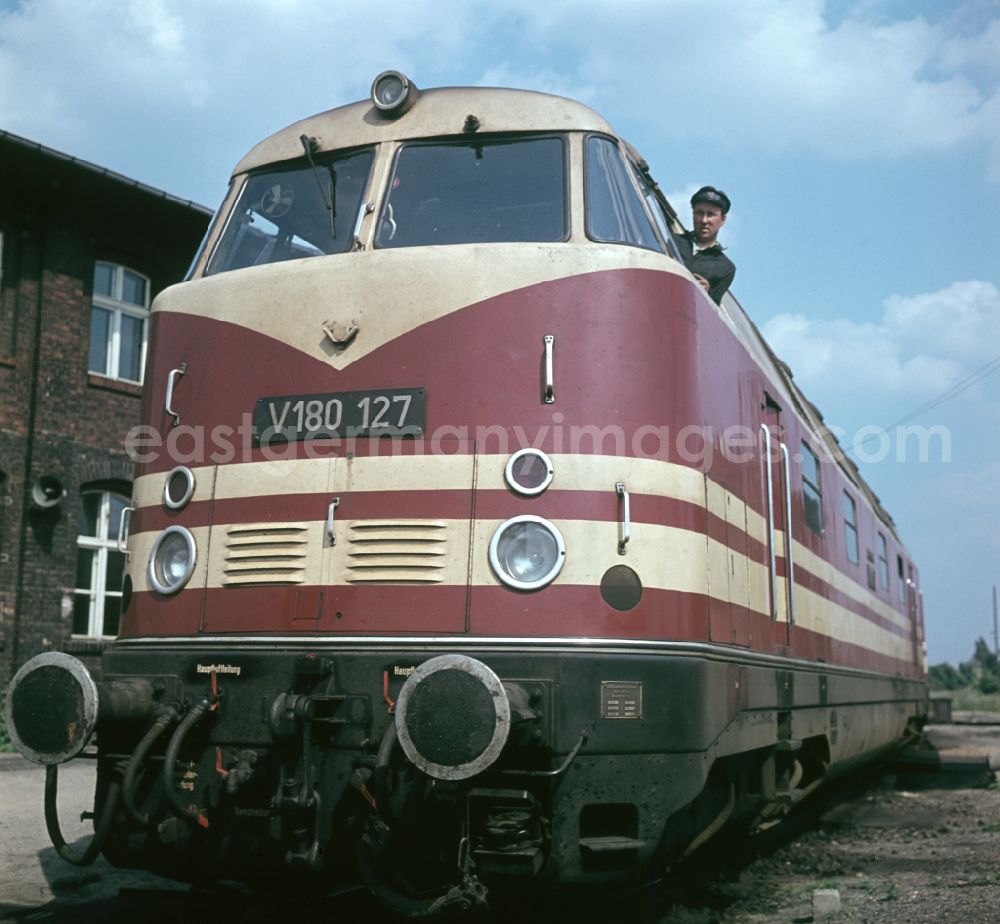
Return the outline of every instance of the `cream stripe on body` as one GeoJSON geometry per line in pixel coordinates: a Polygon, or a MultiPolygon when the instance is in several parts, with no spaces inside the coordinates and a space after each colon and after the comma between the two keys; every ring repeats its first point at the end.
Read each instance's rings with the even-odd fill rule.
{"type": "MultiPolygon", "coordinates": [[[[634,521],[626,557],[617,556],[618,523],[581,520],[556,520],[569,552],[556,584],[598,585],[604,572],[614,564],[627,563],[639,573],[646,587],[707,595],[769,614],[768,567],[700,532],[634,521]],[[737,580],[716,585],[710,574],[736,573],[737,580]]],[[[232,498],[307,490],[314,494],[317,483],[327,483],[327,491],[471,490],[472,456],[417,456],[404,458],[358,457],[340,467],[331,459],[224,466],[218,470],[217,495],[232,498]]],[[[225,556],[235,527],[250,535],[284,525],[308,537],[289,564],[286,583],[346,585],[364,583],[368,572],[375,581],[407,580],[406,566],[422,568],[418,560],[401,557],[399,571],[366,570],[366,559],[357,553],[365,544],[353,542],[359,526],[388,530],[424,522],[402,518],[391,521],[336,520],[337,546],[326,545],[324,520],[287,524],[218,524],[193,530],[199,550],[199,564],[190,586],[238,587],[255,568],[252,560],[235,564],[225,556]]],[[[623,457],[553,455],[556,478],[549,490],[558,492],[560,479],[580,490],[613,492],[615,481],[624,481],[632,493],[680,499],[707,508],[742,530],[743,517],[749,521],[749,535],[764,542],[765,521],[730,492],[708,480],[697,470],[669,463],[623,457]]],[[[796,589],[796,624],[826,636],[852,640],[878,653],[908,659],[911,642],[797,584],[796,589]]],[[[454,585],[468,582],[469,521],[439,519],[447,553],[423,582],[454,585]]],[[[907,629],[906,620],[796,541],[796,567],[809,571],[907,629]]],[[[472,585],[485,586],[499,584],[488,563],[488,543],[502,520],[477,520],[473,526],[472,585]]],[[[147,532],[134,536],[132,576],[137,588],[148,588],[144,566],[156,534],[147,532]]],[[[479,457],[478,488],[502,490],[504,456],[479,457]]],[[[141,477],[135,489],[140,504],[159,503],[164,475],[141,477]]],[[[211,490],[212,468],[197,469],[195,499],[206,499],[211,490]]],[[[778,613],[787,613],[786,580],[777,580],[778,613]]],[[[634,517],[642,512],[633,504],[634,517]]]]}
{"type": "MultiPolygon", "coordinates": [[[[604,572],[612,565],[626,563],[643,576],[644,587],[697,594],[709,594],[706,578],[709,559],[724,562],[732,550],[698,533],[673,527],[635,523],[626,557],[617,556],[618,524],[581,520],[555,520],[567,546],[567,559],[555,585],[598,586],[604,572]]],[[[796,586],[797,625],[825,636],[846,640],[883,655],[908,660],[912,643],[801,586],[796,586]]],[[[335,524],[336,546],[324,544],[324,521],[289,524],[303,529],[309,537],[303,556],[287,583],[345,586],[360,583],[349,535],[360,521],[345,520],[335,524]]],[[[198,549],[198,564],[188,586],[216,588],[238,586],[241,582],[226,565],[225,556],[227,525],[216,526],[192,529],[198,549]]],[[[468,563],[468,520],[440,520],[451,547],[442,571],[431,582],[457,586],[466,583],[468,563]]],[[[488,545],[501,520],[477,520],[474,526],[471,583],[475,586],[495,586],[499,584],[488,563],[488,545]]],[[[766,567],[747,560],[750,578],[750,601],[752,609],[765,615],[768,611],[766,567]]],[[[133,580],[139,589],[149,589],[144,568],[156,534],[143,533],[133,539],[133,580]]],[[[785,582],[778,582],[779,610],[785,610],[785,582]]],[[[713,591],[711,595],[726,602],[747,603],[713,591]]],[[[245,524],[246,531],[275,524],[245,524]]]]}
{"type": "MultiPolygon", "coordinates": [[[[248,463],[218,467],[217,476],[211,466],[194,469],[196,484],[193,501],[210,499],[213,476],[217,499],[238,499],[265,495],[357,491],[471,490],[471,455],[423,455],[393,457],[356,457],[349,461],[331,458],[248,463]]],[[[619,456],[551,454],[556,476],[548,491],[561,491],[560,484],[572,485],[571,491],[614,491],[616,482],[623,481],[631,494],[667,497],[704,507],[766,547],[767,541],[766,520],[731,492],[693,468],[658,460],[619,456]]],[[[909,619],[855,580],[795,540],[793,547],[795,565],[901,628],[910,629],[909,619]]],[[[477,458],[477,490],[505,490],[503,471],[507,456],[482,455],[477,458]]],[[[155,474],[136,479],[135,496],[139,508],[161,503],[165,474],[155,474]]],[[[746,556],[737,556],[736,564],[746,561],[750,571],[751,599],[757,600],[758,581],[754,576],[754,563],[746,556]]],[[[776,555],[784,557],[784,533],[776,532],[776,555]]],[[[766,568],[760,585],[767,594],[766,568]]],[[[763,612],[769,611],[766,602],[754,607],[763,612]]],[[[641,508],[633,506],[633,517],[641,517],[641,508]]],[[[802,589],[798,584],[796,602],[802,589]]]]}

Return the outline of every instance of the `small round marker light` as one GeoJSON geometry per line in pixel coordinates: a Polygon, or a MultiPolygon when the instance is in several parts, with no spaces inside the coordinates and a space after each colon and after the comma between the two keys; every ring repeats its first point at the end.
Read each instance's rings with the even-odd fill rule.
{"type": "Polygon", "coordinates": [[[173,510],[183,509],[190,500],[195,490],[195,475],[188,467],[182,465],[176,467],[169,472],[165,480],[163,496],[163,502],[166,507],[173,510]]]}
{"type": "Polygon", "coordinates": [[[505,467],[505,481],[515,492],[527,496],[534,496],[542,493],[552,481],[554,476],[554,467],[550,458],[541,450],[526,448],[514,453],[508,460],[505,467]]]}

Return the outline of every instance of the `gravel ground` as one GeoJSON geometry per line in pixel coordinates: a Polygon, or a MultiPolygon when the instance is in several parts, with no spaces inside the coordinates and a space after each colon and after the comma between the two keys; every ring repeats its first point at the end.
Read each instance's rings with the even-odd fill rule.
{"type": "Polygon", "coordinates": [[[693,903],[675,908],[659,921],[685,924],[802,924],[816,920],[873,924],[997,924],[1000,920],[1000,786],[993,768],[1000,768],[1000,725],[960,725],[930,727],[927,734],[941,756],[943,770],[893,768],[858,798],[840,803],[821,815],[817,825],[784,847],[745,866],[735,878],[713,882],[693,903]],[[814,912],[814,892],[825,889],[840,911],[827,917],[814,912]]]}
{"type": "MultiPolygon", "coordinates": [[[[833,806],[793,842],[740,865],[736,873],[715,876],[693,888],[682,903],[660,891],[648,890],[620,902],[607,896],[579,907],[573,901],[541,914],[521,913],[516,920],[623,920],[663,924],[804,924],[811,921],[934,924],[995,924],[1000,921],[1000,789],[985,760],[1000,766],[1000,725],[955,724],[928,729],[947,770],[897,769],[882,775],[865,793],[833,806]],[[815,890],[827,890],[827,901],[839,902],[839,911],[827,917],[813,911],[815,890]]],[[[135,920],[182,922],[205,918],[205,901],[193,902],[182,887],[146,873],[116,870],[101,859],[85,869],[66,865],[49,845],[42,816],[43,770],[15,756],[0,754],[0,920],[60,924],[135,920]]],[[[77,760],[60,772],[60,814],[65,838],[70,844],[89,835],[89,824],[78,820],[81,812],[90,808],[94,765],[77,760]]],[[[211,920],[262,922],[289,918],[245,902],[215,898],[211,920]]],[[[344,921],[384,919],[361,893],[332,901],[326,911],[344,921]]],[[[507,915],[489,915],[495,921],[515,919],[507,915]]]]}
{"type": "Polygon", "coordinates": [[[756,861],[739,877],[732,896],[738,900],[715,919],[736,924],[757,924],[814,920],[813,896],[816,889],[836,890],[841,912],[830,920],[876,924],[887,922],[992,924],[1000,919],[1000,790],[894,789],[887,783],[881,790],[824,817],[820,827],[770,857],[756,861]]]}

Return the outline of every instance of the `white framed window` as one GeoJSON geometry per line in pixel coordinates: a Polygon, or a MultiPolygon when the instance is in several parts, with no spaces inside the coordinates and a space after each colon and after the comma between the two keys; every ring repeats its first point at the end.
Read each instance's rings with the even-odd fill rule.
{"type": "Polygon", "coordinates": [[[806,523],[812,531],[820,535],[823,535],[823,515],[819,460],[806,442],[802,440],[801,447],[801,460],[804,516],[806,523]]]}
{"type": "Polygon", "coordinates": [[[99,638],[116,636],[119,630],[125,555],[118,550],[118,533],[122,510],[129,505],[129,498],[109,490],[85,489],[82,493],[80,532],[77,542],[78,550],[76,584],[74,595],[73,636],[99,638]]]}
{"type": "Polygon", "coordinates": [[[89,371],[112,378],[141,384],[147,345],[149,313],[149,280],[144,276],[121,265],[97,261],[94,273],[90,334],[89,371]]]}

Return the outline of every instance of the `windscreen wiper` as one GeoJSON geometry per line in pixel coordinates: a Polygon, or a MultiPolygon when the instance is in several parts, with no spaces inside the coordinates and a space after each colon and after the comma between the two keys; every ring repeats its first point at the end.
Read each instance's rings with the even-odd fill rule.
{"type": "Polygon", "coordinates": [[[328,191],[324,186],[313,157],[313,152],[317,144],[316,139],[302,133],[300,140],[319,188],[324,205],[330,213],[331,229],[332,238],[337,239],[336,226],[336,207],[335,203],[336,181],[336,173],[332,162],[328,168],[330,179],[330,187],[328,191]]]}

